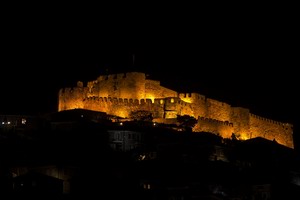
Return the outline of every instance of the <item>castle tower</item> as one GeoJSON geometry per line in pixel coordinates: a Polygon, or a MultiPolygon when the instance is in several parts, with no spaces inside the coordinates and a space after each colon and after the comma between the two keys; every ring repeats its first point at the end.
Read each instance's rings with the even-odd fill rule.
{"type": "Polygon", "coordinates": [[[98,96],[99,97],[124,98],[131,99],[140,99],[144,98],[145,94],[145,83],[146,77],[144,73],[134,72],[129,72],[131,73],[117,74],[103,76],[99,76],[97,80],[95,88],[97,88],[98,96]]]}

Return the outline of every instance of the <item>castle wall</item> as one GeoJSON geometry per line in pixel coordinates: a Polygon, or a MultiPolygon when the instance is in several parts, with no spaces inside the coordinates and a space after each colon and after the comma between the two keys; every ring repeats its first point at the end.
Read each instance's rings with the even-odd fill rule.
{"type": "Polygon", "coordinates": [[[101,76],[100,75],[95,83],[95,84],[94,88],[98,94],[95,96],[102,97],[120,98],[137,99],[141,99],[145,97],[145,83],[146,77],[144,73],[134,72],[130,72],[132,73],[116,74],[101,76]]]}
{"type": "Polygon", "coordinates": [[[220,121],[218,120],[210,119],[202,117],[199,117],[196,125],[194,126],[193,131],[196,132],[208,132],[216,134],[221,136],[224,138],[229,138],[231,137],[234,130],[233,125],[232,123],[220,121]]]}
{"type": "Polygon", "coordinates": [[[181,100],[186,102],[189,103],[198,103],[199,101],[204,102],[206,101],[206,97],[203,95],[196,93],[179,93],[179,95],[178,95],[181,100]]]}
{"type": "Polygon", "coordinates": [[[231,113],[231,107],[229,104],[212,99],[208,98],[206,99],[207,113],[206,118],[210,118],[215,119],[221,121],[230,121],[231,113]]]}
{"type": "Polygon", "coordinates": [[[92,81],[91,81],[87,83],[88,93],[86,94],[87,96],[85,97],[91,97],[98,96],[99,90],[99,88],[98,81],[96,80],[92,81]]]}
{"type": "Polygon", "coordinates": [[[135,111],[142,110],[148,111],[153,113],[153,117],[156,118],[162,118],[164,114],[164,106],[156,102],[153,103],[151,99],[140,99],[142,100],[134,99],[130,99],[99,97],[92,97],[84,100],[84,109],[92,110],[96,111],[105,112],[110,115],[114,115],[126,118],[129,117],[130,113],[135,111]]]}
{"type": "Polygon", "coordinates": [[[143,98],[148,98],[154,100],[156,98],[176,97],[177,97],[177,92],[161,86],[159,81],[150,80],[146,80],[145,83],[145,97],[143,98]]]}
{"type": "Polygon", "coordinates": [[[171,98],[165,98],[163,99],[164,103],[164,109],[165,113],[164,114],[164,118],[168,118],[166,119],[173,118],[177,118],[178,111],[180,108],[180,99],[178,97],[174,98],[173,97],[171,98]]]}
{"type": "Polygon", "coordinates": [[[252,114],[250,114],[250,129],[249,131],[251,135],[251,138],[258,137],[262,137],[270,140],[274,140],[274,139],[280,144],[293,148],[293,128],[291,124],[278,122],[276,121],[265,118],[252,114]]]}
{"type": "Polygon", "coordinates": [[[58,107],[58,111],[73,109],[78,108],[82,108],[84,107],[83,102],[83,100],[88,92],[88,88],[86,87],[75,87],[73,88],[68,88],[60,89],[59,94],[58,107]]]}
{"type": "Polygon", "coordinates": [[[177,111],[179,115],[189,115],[196,118],[195,113],[193,108],[193,104],[187,103],[183,101],[179,101],[177,108],[177,111]]]}
{"type": "Polygon", "coordinates": [[[194,117],[194,112],[192,106],[192,104],[184,102],[180,98],[176,97],[168,97],[170,98],[165,98],[159,99],[159,103],[163,105],[164,109],[164,118],[168,118],[166,119],[173,118],[177,118],[177,115],[189,115],[193,117],[194,117]]]}
{"type": "Polygon", "coordinates": [[[206,97],[203,95],[202,95],[195,93],[181,93],[180,92],[179,97],[182,101],[186,103],[190,103],[191,111],[184,113],[190,115],[196,118],[201,117],[205,117],[207,116],[207,112],[206,97]]]}
{"type": "Polygon", "coordinates": [[[229,122],[233,123],[235,135],[241,139],[247,139],[251,138],[251,136],[249,132],[249,117],[250,113],[249,109],[244,108],[240,107],[232,107],[231,117],[230,118],[229,122]]]}

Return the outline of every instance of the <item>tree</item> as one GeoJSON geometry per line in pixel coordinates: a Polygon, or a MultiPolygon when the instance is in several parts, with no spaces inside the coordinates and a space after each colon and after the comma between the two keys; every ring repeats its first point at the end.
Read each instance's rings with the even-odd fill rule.
{"type": "Polygon", "coordinates": [[[136,121],[145,121],[152,122],[153,118],[153,116],[151,112],[149,111],[144,110],[140,110],[138,111],[133,111],[129,114],[129,118],[130,118],[136,121]]]}
{"type": "Polygon", "coordinates": [[[183,127],[186,131],[191,132],[192,132],[192,128],[196,125],[197,121],[197,119],[191,116],[187,115],[177,115],[177,121],[181,127],[183,127]]]}

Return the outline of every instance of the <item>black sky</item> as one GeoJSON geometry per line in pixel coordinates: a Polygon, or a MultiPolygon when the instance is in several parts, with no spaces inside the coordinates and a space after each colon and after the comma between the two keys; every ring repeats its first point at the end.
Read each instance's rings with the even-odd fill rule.
{"type": "Polygon", "coordinates": [[[97,78],[101,73],[116,73],[130,71],[138,71],[147,73],[151,78],[160,80],[161,84],[179,91],[198,92],[208,97],[224,101],[232,105],[250,108],[252,113],[267,117],[275,120],[299,124],[296,113],[299,109],[298,104],[299,100],[297,87],[299,76],[297,72],[299,65],[299,36],[293,13],[276,9],[272,11],[259,10],[232,12],[200,12],[187,10],[183,12],[175,11],[168,13],[148,12],[142,16],[143,11],[127,16],[124,11],[117,16],[113,14],[103,15],[93,12],[92,16],[87,17],[64,14],[58,16],[50,12],[46,14],[32,15],[28,13],[6,16],[2,25],[1,50],[1,100],[0,113],[15,114],[21,113],[32,114],[57,111],[57,95],[59,88],[75,86],[78,80],[86,82],[97,78]],[[132,64],[132,54],[136,55],[134,64],[132,64]]]}

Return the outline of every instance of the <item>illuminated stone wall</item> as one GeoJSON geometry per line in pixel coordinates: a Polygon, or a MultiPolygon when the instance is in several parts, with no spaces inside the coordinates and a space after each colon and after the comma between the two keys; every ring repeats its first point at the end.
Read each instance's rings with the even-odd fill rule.
{"type": "Polygon", "coordinates": [[[231,117],[230,122],[232,122],[234,127],[234,131],[235,135],[241,139],[250,139],[251,137],[249,131],[250,126],[249,121],[249,117],[250,113],[249,109],[244,108],[240,107],[232,107],[231,117]]]}
{"type": "Polygon", "coordinates": [[[83,108],[83,101],[87,95],[88,93],[88,89],[87,87],[83,87],[81,82],[78,82],[77,87],[72,88],[68,88],[60,89],[59,93],[58,110],[59,111],[72,109],[79,108],[83,108]]]}
{"type": "Polygon", "coordinates": [[[256,137],[261,137],[265,138],[269,140],[274,140],[274,139],[280,144],[293,148],[293,135],[291,134],[293,131],[293,127],[291,124],[279,122],[265,118],[252,114],[250,114],[250,129],[249,133],[251,136],[251,138],[256,137]]]}
{"type": "Polygon", "coordinates": [[[233,132],[234,132],[233,124],[228,122],[221,121],[214,119],[199,117],[197,123],[193,129],[194,132],[208,132],[216,134],[221,136],[224,138],[229,138],[231,137],[233,132]]]}
{"type": "Polygon", "coordinates": [[[80,108],[97,111],[105,112],[111,115],[115,115],[126,118],[131,112],[141,110],[152,112],[155,120],[166,119],[170,120],[175,118],[179,115],[189,115],[194,117],[199,120],[195,127],[193,131],[201,131],[219,134],[225,138],[230,137],[233,133],[240,139],[247,139],[260,136],[270,140],[274,139],[279,143],[287,146],[293,148],[293,132],[292,125],[270,120],[251,114],[248,108],[233,107],[227,103],[204,97],[206,96],[196,93],[180,93],[164,87],[160,85],[160,81],[148,79],[144,73],[134,72],[127,73],[106,75],[101,75],[95,80],[88,82],[86,86],[81,82],[78,82],[76,87],[60,89],[59,94],[58,111],[80,108]]]}
{"type": "MultiPolygon", "coordinates": [[[[159,81],[152,80],[146,79],[145,73],[134,72],[129,73],[106,75],[101,75],[95,80],[88,82],[86,87],[84,87],[83,83],[79,81],[77,84],[77,87],[60,89],[59,94],[59,102],[58,109],[59,111],[77,108],[85,108],[83,101],[89,98],[98,98],[137,99],[137,100],[144,99],[151,99],[153,103],[155,98],[160,98],[173,97],[177,97],[177,92],[161,86],[159,81]]],[[[89,105],[88,107],[92,108],[97,107],[99,109],[97,105],[89,105]]],[[[104,111],[110,112],[109,111],[104,108],[100,108],[104,111]]]]}
{"type": "Polygon", "coordinates": [[[98,77],[96,81],[89,82],[88,85],[89,90],[92,95],[91,96],[103,97],[120,98],[125,98],[140,99],[145,97],[145,81],[146,79],[145,74],[136,72],[131,72],[133,73],[116,74],[108,75],[102,75],[98,77]]]}
{"type": "Polygon", "coordinates": [[[96,111],[105,112],[110,115],[114,115],[126,118],[127,117],[128,117],[130,113],[135,111],[142,110],[148,111],[153,113],[154,118],[163,118],[164,110],[164,105],[157,101],[153,103],[151,99],[128,99],[104,97],[91,97],[83,100],[83,108],[86,109],[96,111]]]}
{"type": "Polygon", "coordinates": [[[161,86],[159,81],[150,80],[146,80],[145,83],[145,94],[143,98],[155,100],[153,99],[157,98],[176,97],[177,97],[177,92],[161,86]]]}
{"type": "MultiPolygon", "coordinates": [[[[187,106],[189,103],[192,111],[190,113],[186,112],[183,113],[186,114],[187,114],[192,116],[196,118],[201,117],[207,117],[207,106],[206,97],[197,93],[179,93],[179,97],[184,103],[185,101],[187,106]]],[[[183,114],[181,113],[180,113],[181,115],[183,114]]]]}
{"type": "Polygon", "coordinates": [[[207,110],[207,115],[204,117],[215,119],[221,121],[230,121],[231,111],[231,107],[230,105],[223,102],[222,102],[208,98],[207,99],[207,104],[206,102],[207,110]]]}

